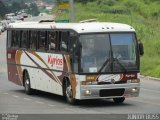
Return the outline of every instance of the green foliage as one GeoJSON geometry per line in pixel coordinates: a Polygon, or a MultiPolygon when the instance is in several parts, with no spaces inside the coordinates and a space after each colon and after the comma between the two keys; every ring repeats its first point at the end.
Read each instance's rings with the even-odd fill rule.
{"type": "Polygon", "coordinates": [[[21,10],[21,6],[20,3],[16,2],[13,2],[11,6],[9,7],[10,11],[15,13],[17,11],[21,10]]]}
{"type": "Polygon", "coordinates": [[[28,10],[28,13],[34,16],[36,16],[40,13],[39,12],[37,5],[34,3],[33,2],[28,10]]]}
{"type": "Polygon", "coordinates": [[[0,18],[3,18],[5,14],[6,14],[8,10],[6,6],[4,5],[2,1],[0,1],[0,18]]]}
{"type": "Polygon", "coordinates": [[[97,0],[73,0],[76,2],[83,4],[87,4],[89,2],[93,2],[97,0]]]}

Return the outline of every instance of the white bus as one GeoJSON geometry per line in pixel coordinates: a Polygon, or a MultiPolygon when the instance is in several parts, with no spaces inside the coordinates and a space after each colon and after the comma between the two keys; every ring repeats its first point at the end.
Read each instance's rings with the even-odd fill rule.
{"type": "Polygon", "coordinates": [[[136,97],[139,95],[140,85],[139,72],[140,74],[140,55],[143,55],[143,46],[137,40],[134,28],[126,24],[102,22],[80,23],[60,23],[40,21],[41,22],[34,22],[12,23],[7,31],[7,55],[8,75],[8,79],[13,82],[24,87],[27,94],[31,94],[35,90],[39,90],[60,95],[65,96],[68,103],[74,104],[77,100],[88,99],[113,99],[117,103],[122,103],[126,97],[136,97]]]}

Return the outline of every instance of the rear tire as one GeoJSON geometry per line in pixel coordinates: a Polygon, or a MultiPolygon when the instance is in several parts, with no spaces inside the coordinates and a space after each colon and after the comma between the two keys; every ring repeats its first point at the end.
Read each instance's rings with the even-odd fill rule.
{"type": "Polygon", "coordinates": [[[123,103],[125,99],[125,97],[120,97],[122,98],[113,98],[114,102],[118,104],[123,103]]]}
{"type": "Polygon", "coordinates": [[[65,90],[67,103],[72,104],[72,105],[76,104],[76,100],[77,99],[73,98],[73,94],[71,85],[69,81],[66,81],[66,86],[65,90]]]}
{"type": "Polygon", "coordinates": [[[33,92],[33,88],[32,90],[30,80],[28,72],[25,72],[24,77],[24,86],[26,94],[31,95],[33,92]]]}

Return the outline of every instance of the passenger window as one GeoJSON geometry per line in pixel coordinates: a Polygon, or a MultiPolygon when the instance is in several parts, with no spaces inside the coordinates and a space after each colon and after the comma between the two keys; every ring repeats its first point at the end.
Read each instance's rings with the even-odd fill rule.
{"type": "Polygon", "coordinates": [[[40,31],[39,33],[39,37],[38,42],[39,40],[38,45],[38,49],[41,50],[45,50],[45,48],[47,41],[46,33],[48,32],[44,31],[40,31]]]}
{"type": "Polygon", "coordinates": [[[37,31],[30,31],[30,35],[29,46],[30,49],[36,49],[36,45],[38,33],[37,31]]]}
{"type": "Polygon", "coordinates": [[[48,37],[49,41],[48,39],[49,43],[49,50],[56,50],[56,32],[54,31],[49,31],[48,33],[48,37]]]}
{"type": "Polygon", "coordinates": [[[12,31],[12,36],[11,45],[14,49],[15,48],[19,47],[20,43],[20,31],[12,31]]]}
{"type": "Polygon", "coordinates": [[[22,35],[21,44],[21,48],[27,48],[28,35],[28,31],[22,31],[22,35]]]}
{"type": "Polygon", "coordinates": [[[68,51],[68,46],[69,36],[69,32],[61,32],[61,39],[60,50],[66,52],[68,51]]]}

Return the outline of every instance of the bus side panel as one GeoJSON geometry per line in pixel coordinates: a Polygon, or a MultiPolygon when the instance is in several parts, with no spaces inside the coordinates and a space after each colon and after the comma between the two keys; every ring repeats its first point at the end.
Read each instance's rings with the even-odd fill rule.
{"type": "MultiPolygon", "coordinates": [[[[63,65],[64,65],[62,61],[63,61],[63,55],[61,54],[44,53],[37,52],[35,54],[31,53],[35,56],[34,60],[35,59],[37,63],[41,68],[45,68],[46,69],[42,69],[39,71],[41,76],[40,77],[44,80],[39,80],[40,82],[39,81],[39,86],[42,86],[45,84],[46,88],[45,86],[44,91],[50,92],[55,94],[62,95],[63,95],[62,88],[62,79],[63,69],[63,65]]],[[[41,90],[42,87],[40,87],[41,90]]]]}
{"type": "Polygon", "coordinates": [[[16,64],[15,58],[16,54],[16,50],[11,50],[11,49],[7,51],[7,61],[8,75],[8,80],[13,82],[14,83],[18,85],[22,85],[22,81],[21,83],[20,78],[18,71],[18,68],[16,64]]]}
{"type": "MultiPolygon", "coordinates": [[[[62,80],[60,76],[64,73],[62,71],[63,69],[63,67],[60,67],[62,70],[57,70],[56,68],[57,64],[60,62],[59,59],[61,60],[62,59],[62,55],[58,54],[51,54],[38,52],[24,51],[23,52],[20,57],[20,64],[22,64],[22,70],[27,70],[29,74],[31,84],[31,88],[39,90],[48,92],[57,94],[62,95],[62,80]],[[54,71],[56,70],[58,71],[54,71]]],[[[59,67],[59,65],[58,64],[58,69],[59,67]]]]}

